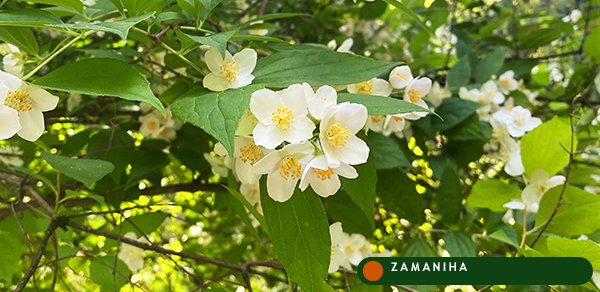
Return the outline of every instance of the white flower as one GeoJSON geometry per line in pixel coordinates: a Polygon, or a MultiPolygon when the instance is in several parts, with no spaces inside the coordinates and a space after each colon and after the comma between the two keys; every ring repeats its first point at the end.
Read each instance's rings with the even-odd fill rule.
{"type": "Polygon", "coordinates": [[[338,270],[340,266],[346,269],[351,269],[350,263],[343,252],[342,246],[348,237],[348,235],[343,232],[342,225],[340,222],[336,222],[331,224],[329,228],[331,240],[331,253],[330,264],[328,270],[329,273],[332,273],[338,270]]]}
{"type": "Polygon", "coordinates": [[[221,177],[228,177],[229,171],[231,168],[231,160],[226,150],[223,145],[218,141],[214,146],[213,153],[204,153],[204,158],[208,161],[211,166],[212,173],[220,176],[221,177]]]}
{"type": "Polygon", "coordinates": [[[492,103],[498,105],[502,104],[505,100],[505,98],[498,88],[498,87],[495,82],[490,80],[483,84],[481,88],[481,94],[487,103],[492,103]]]}
{"type": "Polygon", "coordinates": [[[409,67],[410,66],[403,65],[405,66],[398,66],[394,68],[391,72],[389,76],[389,82],[393,88],[398,89],[402,89],[409,85],[412,82],[413,78],[411,71],[409,67]]]}
{"type": "Polygon", "coordinates": [[[84,5],[90,7],[88,6],[92,6],[96,5],[96,0],[81,0],[81,1],[84,5]]]}
{"type": "Polygon", "coordinates": [[[15,129],[19,129],[17,133],[21,138],[32,142],[37,140],[42,134],[45,128],[43,112],[46,112],[55,109],[58,103],[58,97],[53,95],[38,87],[31,86],[23,82],[20,78],[2,71],[0,71],[0,86],[5,87],[7,89],[0,88],[0,120],[2,120],[2,126],[0,126],[0,138],[5,139],[11,137],[15,129]],[[18,120],[14,120],[14,111],[18,112],[18,120]],[[14,109],[11,112],[8,108],[14,109]]]}
{"type": "MultiPolygon", "coordinates": [[[[144,250],[141,248],[137,247],[124,243],[123,242],[120,249],[118,254],[118,258],[124,262],[130,270],[130,271],[134,273],[143,268],[144,262],[143,254],[144,250]]],[[[134,240],[138,241],[144,237],[138,239],[134,232],[127,232],[123,237],[134,240]]]]}
{"type": "Polygon", "coordinates": [[[255,144],[253,139],[248,137],[235,137],[235,149],[234,153],[235,161],[235,173],[239,180],[244,184],[256,184],[261,176],[256,174],[253,168],[254,164],[261,159],[271,151],[255,144]]]}
{"type": "Polygon", "coordinates": [[[501,159],[507,161],[504,167],[504,171],[508,174],[512,176],[520,176],[525,172],[521,157],[520,143],[512,138],[510,136],[506,127],[503,123],[493,119],[489,121],[493,128],[493,137],[499,141],[501,147],[499,153],[501,159]]]}
{"type": "Polygon", "coordinates": [[[300,183],[300,190],[304,191],[309,184],[318,196],[327,197],[336,194],[341,185],[339,176],[352,179],[358,177],[358,174],[354,168],[348,164],[342,163],[337,167],[331,168],[328,163],[327,158],[323,156],[318,156],[313,159],[305,166],[300,183]]]}
{"type": "Polygon", "coordinates": [[[16,76],[20,78],[23,76],[23,56],[19,48],[11,44],[7,43],[1,45],[0,52],[4,55],[3,60],[3,70],[8,73],[16,76]]]}
{"type": "Polygon", "coordinates": [[[0,148],[0,162],[8,166],[11,166],[22,167],[24,162],[20,157],[23,153],[18,147],[14,146],[8,146],[0,148]]]}
{"type": "MultiPolygon", "coordinates": [[[[263,36],[267,35],[269,31],[268,29],[260,28],[252,28],[248,30],[248,33],[251,35],[263,36]]],[[[264,21],[260,20],[249,24],[252,25],[258,25],[264,23],[264,21]]]]}
{"type": "Polygon", "coordinates": [[[388,115],[385,120],[384,127],[382,133],[387,136],[388,136],[392,133],[401,133],[404,129],[406,124],[406,120],[405,118],[406,114],[398,114],[394,115],[388,115]]]}
{"type": "Polygon", "coordinates": [[[520,106],[516,106],[511,109],[502,108],[492,115],[492,118],[506,125],[509,134],[514,137],[521,137],[527,132],[532,130],[541,124],[541,119],[534,117],[532,117],[530,111],[520,106]]]}
{"type": "Polygon", "coordinates": [[[392,93],[392,88],[388,81],[378,78],[373,78],[373,79],[366,81],[348,85],[347,90],[351,93],[365,94],[370,95],[388,96],[392,93]]]}
{"type": "Polygon", "coordinates": [[[360,104],[354,104],[345,102],[332,107],[328,110],[320,124],[320,132],[319,137],[321,146],[330,166],[336,167],[343,163],[354,165],[366,162],[369,154],[369,148],[365,142],[356,137],[356,133],[364,127],[367,120],[367,110],[365,106],[360,104]]]}
{"type": "Polygon", "coordinates": [[[342,43],[336,50],[337,52],[350,53],[354,53],[350,51],[350,50],[353,45],[353,39],[351,38],[346,38],[342,43]]]}
{"type": "MultiPolygon", "coordinates": [[[[140,128],[140,132],[143,136],[154,139],[159,139],[167,141],[172,141],[176,139],[176,131],[181,128],[182,124],[179,120],[174,119],[170,108],[166,108],[166,114],[164,115],[153,109],[148,113],[139,117],[138,121],[139,120],[141,124],[140,128]]],[[[144,103],[142,103],[141,108],[145,107],[144,103]]]]}
{"type": "Polygon", "coordinates": [[[240,192],[244,197],[249,202],[254,206],[260,204],[260,185],[258,182],[253,184],[249,184],[241,183],[240,188],[240,192]]]}
{"type": "Polygon", "coordinates": [[[307,116],[308,112],[305,97],[304,87],[299,84],[294,84],[281,91],[277,92],[267,89],[262,89],[252,93],[250,103],[250,109],[259,122],[254,129],[253,134],[256,144],[270,149],[274,149],[284,141],[291,143],[299,143],[311,138],[315,125],[307,116]]]}
{"type": "MultiPolygon", "coordinates": [[[[430,93],[432,82],[428,77],[420,78],[416,77],[418,78],[413,79],[406,89],[404,96],[404,101],[409,102],[424,108],[428,110],[429,108],[427,104],[423,98],[430,93]]],[[[414,112],[406,114],[405,118],[411,120],[416,120],[420,118],[428,115],[428,112],[414,112]]]]}
{"type": "Polygon", "coordinates": [[[438,82],[434,82],[432,86],[431,90],[428,96],[427,95],[427,99],[434,107],[438,107],[441,104],[443,100],[450,97],[451,95],[451,91],[446,87],[442,88],[438,82]]]}
{"type": "Polygon", "coordinates": [[[365,237],[361,234],[350,234],[348,238],[343,243],[341,247],[343,252],[352,265],[357,266],[362,260],[370,255],[372,251],[370,244],[365,237]]]}
{"type": "Polygon", "coordinates": [[[210,90],[215,91],[223,91],[230,88],[240,88],[250,84],[254,80],[254,76],[251,74],[256,66],[257,54],[255,50],[246,48],[232,56],[227,50],[223,59],[218,49],[212,47],[205,53],[205,61],[211,73],[205,76],[203,80],[203,85],[210,90]]]}
{"type": "Polygon", "coordinates": [[[539,207],[539,203],[546,192],[552,188],[564,184],[565,180],[565,177],[559,175],[550,177],[544,170],[538,169],[533,173],[530,181],[523,190],[521,196],[521,201],[517,200],[504,204],[504,207],[521,210],[525,209],[530,212],[537,213],[539,207]]]}
{"type": "Polygon", "coordinates": [[[140,116],[138,120],[140,121],[141,125],[139,130],[142,135],[146,137],[153,137],[153,138],[157,137],[159,132],[160,132],[160,120],[159,115],[154,113],[155,112],[152,112],[146,115],[140,116]]]}
{"type": "Polygon", "coordinates": [[[311,115],[316,119],[321,120],[324,116],[327,109],[337,104],[337,92],[333,87],[325,85],[318,88],[316,92],[312,92],[312,88],[306,83],[302,85],[305,87],[307,102],[308,110],[311,115]]]}
{"type": "Polygon", "coordinates": [[[375,115],[373,116],[369,116],[367,121],[366,123],[366,127],[367,131],[370,130],[380,133],[383,132],[384,127],[386,120],[386,116],[382,115],[375,115]]]}
{"type": "Polygon", "coordinates": [[[593,282],[596,286],[596,287],[600,289],[600,272],[596,271],[594,271],[592,276],[592,280],[593,282]]]}
{"type": "Polygon", "coordinates": [[[272,199],[279,202],[286,202],[293,194],[298,181],[300,180],[304,166],[309,162],[314,151],[314,147],[308,142],[297,144],[292,144],[286,145],[283,149],[274,151],[268,154],[262,159],[254,164],[254,169],[257,174],[267,174],[267,192],[272,199]]]}
{"type": "Polygon", "coordinates": [[[501,75],[500,76],[498,80],[499,86],[503,93],[506,94],[517,89],[518,87],[518,81],[514,79],[514,72],[511,70],[505,72],[501,75]]]}
{"type": "Polygon", "coordinates": [[[573,9],[570,14],[562,18],[563,22],[567,22],[576,23],[580,18],[581,20],[582,15],[581,11],[578,9],[573,9]]]}

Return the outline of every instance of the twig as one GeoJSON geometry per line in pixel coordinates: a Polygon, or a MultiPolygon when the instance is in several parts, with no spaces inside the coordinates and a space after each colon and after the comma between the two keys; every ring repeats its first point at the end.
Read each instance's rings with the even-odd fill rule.
{"type": "Polygon", "coordinates": [[[186,22],[186,20],[178,20],[168,24],[165,24],[165,27],[157,33],[155,34],[150,34],[149,37],[151,39],[158,44],[161,44],[162,42],[160,38],[166,33],[170,30],[186,22]]]}
{"type": "Polygon", "coordinates": [[[52,220],[45,233],[42,239],[39,247],[36,253],[32,259],[32,262],[29,268],[26,272],[23,278],[20,280],[15,289],[18,292],[23,291],[26,285],[37,269],[42,256],[46,246],[51,237],[58,225],[56,220],[52,220]]]}

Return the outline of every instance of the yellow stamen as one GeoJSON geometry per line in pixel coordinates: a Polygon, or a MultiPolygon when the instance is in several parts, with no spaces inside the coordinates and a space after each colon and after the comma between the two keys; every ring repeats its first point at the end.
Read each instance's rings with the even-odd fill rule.
{"type": "Polygon", "coordinates": [[[326,138],[328,142],[335,146],[342,147],[340,146],[345,146],[347,144],[347,140],[349,139],[351,135],[350,130],[344,127],[339,123],[335,123],[327,128],[326,133],[326,138]]]}
{"type": "Polygon", "coordinates": [[[410,103],[415,103],[419,101],[422,97],[420,91],[416,89],[410,89],[408,92],[409,100],[412,102],[410,103]]]}
{"type": "Polygon", "coordinates": [[[33,102],[28,92],[17,90],[9,93],[4,101],[4,105],[12,108],[20,112],[26,112],[30,111],[33,107],[33,102]]]}
{"type": "Polygon", "coordinates": [[[329,168],[327,170],[323,170],[314,168],[312,170],[316,177],[321,180],[323,181],[331,179],[333,175],[333,169],[329,168]]]}
{"type": "Polygon", "coordinates": [[[294,116],[291,110],[287,107],[283,105],[281,105],[276,108],[276,110],[272,112],[272,120],[280,129],[285,130],[289,128],[293,122],[294,116]]]}
{"type": "Polygon", "coordinates": [[[370,116],[371,122],[376,123],[382,122],[384,118],[385,117],[381,115],[378,115],[374,116],[370,116]]]}
{"type": "Polygon", "coordinates": [[[252,165],[262,158],[264,155],[262,151],[259,146],[256,145],[252,142],[251,142],[245,146],[240,148],[240,159],[245,163],[249,162],[252,165]]]}
{"type": "Polygon", "coordinates": [[[357,92],[361,94],[372,94],[373,92],[373,82],[371,81],[364,81],[366,82],[361,82],[357,84],[357,92]]]}
{"type": "Polygon", "coordinates": [[[397,116],[392,116],[392,119],[397,122],[403,121],[404,119],[403,117],[397,116]]]}
{"type": "Polygon", "coordinates": [[[291,178],[292,179],[296,179],[300,178],[301,172],[301,166],[299,162],[294,158],[290,156],[286,156],[283,160],[282,159],[279,165],[281,177],[287,180],[291,178]]]}
{"type": "Polygon", "coordinates": [[[223,77],[232,82],[233,81],[237,78],[240,72],[240,68],[237,64],[234,59],[231,59],[223,64],[220,68],[220,73],[223,77]]]}

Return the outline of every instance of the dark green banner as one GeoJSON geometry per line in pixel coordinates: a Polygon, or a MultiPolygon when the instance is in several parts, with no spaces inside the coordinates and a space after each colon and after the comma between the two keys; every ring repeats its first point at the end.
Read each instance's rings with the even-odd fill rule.
{"type": "Polygon", "coordinates": [[[579,285],[588,282],[591,278],[593,271],[590,262],[583,258],[575,257],[517,257],[513,258],[499,257],[426,257],[416,258],[394,257],[371,257],[363,260],[358,267],[358,276],[363,282],[374,285],[413,284],[433,284],[437,285],[446,284],[493,285],[491,284],[522,285],[579,285]]]}

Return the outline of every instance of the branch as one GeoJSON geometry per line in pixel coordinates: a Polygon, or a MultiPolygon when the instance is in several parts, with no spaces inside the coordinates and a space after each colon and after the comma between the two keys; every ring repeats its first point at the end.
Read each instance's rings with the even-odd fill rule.
{"type": "Polygon", "coordinates": [[[128,238],[112,233],[94,229],[68,220],[67,218],[61,217],[59,220],[61,225],[68,226],[72,228],[92,234],[102,236],[134,246],[145,250],[149,250],[164,254],[174,255],[193,260],[201,264],[206,263],[215,265],[221,267],[240,272],[247,272],[255,274],[263,274],[250,268],[253,266],[259,266],[270,267],[281,270],[283,269],[280,263],[273,261],[269,261],[265,262],[263,261],[249,262],[243,265],[239,265],[208,257],[203,255],[184,252],[180,252],[149,244],[128,238]]]}
{"type": "Polygon", "coordinates": [[[39,247],[36,253],[32,259],[31,265],[27,271],[24,276],[19,282],[16,287],[15,291],[19,292],[23,290],[30,279],[33,275],[37,269],[42,256],[46,246],[58,225],[56,220],[52,220],[45,233],[42,239],[39,247]]]}
{"type": "Polygon", "coordinates": [[[199,182],[190,182],[192,183],[174,184],[176,185],[150,187],[145,189],[141,190],[141,195],[155,195],[169,193],[182,192],[194,192],[201,191],[212,192],[227,191],[222,185],[216,184],[206,184],[199,182]]]}

